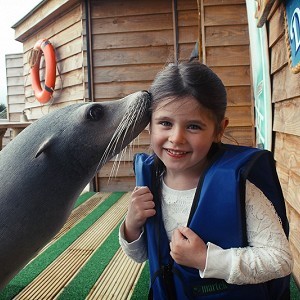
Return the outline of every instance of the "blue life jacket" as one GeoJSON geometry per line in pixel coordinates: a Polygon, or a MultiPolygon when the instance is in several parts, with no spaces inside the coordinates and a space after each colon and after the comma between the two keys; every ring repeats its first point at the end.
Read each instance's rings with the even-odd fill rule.
{"type": "MultiPolygon", "coordinates": [[[[289,230],[284,201],[273,158],[271,152],[248,147],[227,145],[222,144],[201,177],[196,191],[189,218],[188,226],[203,239],[205,243],[211,242],[225,249],[236,247],[244,247],[248,245],[247,238],[245,204],[245,184],[247,179],[261,190],[272,203],[277,213],[281,219],[284,230],[287,236],[289,230]]],[[[156,215],[148,219],[145,226],[145,231],[147,242],[151,279],[150,296],[156,299],[220,299],[229,300],[240,299],[244,300],[289,299],[289,286],[290,276],[272,280],[268,282],[259,284],[233,285],[219,279],[202,279],[199,275],[199,270],[179,265],[171,259],[168,238],[163,224],[161,209],[159,201],[160,180],[156,174],[156,169],[154,165],[154,156],[142,153],[135,156],[134,166],[137,186],[148,186],[153,194],[156,205],[156,215]]]]}

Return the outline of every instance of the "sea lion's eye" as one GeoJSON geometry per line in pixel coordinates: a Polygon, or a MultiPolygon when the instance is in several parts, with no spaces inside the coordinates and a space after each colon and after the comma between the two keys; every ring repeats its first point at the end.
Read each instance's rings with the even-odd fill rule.
{"type": "Polygon", "coordinates": [[[100,120],[102,114],[102,110],[100,106],[93,106],[88,110],[87,115],[87,119],[92,121],[96,121],[100,120]]]}

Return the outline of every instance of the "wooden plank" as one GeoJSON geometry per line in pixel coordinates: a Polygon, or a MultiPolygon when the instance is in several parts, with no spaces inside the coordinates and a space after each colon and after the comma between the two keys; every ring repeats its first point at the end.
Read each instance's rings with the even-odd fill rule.
{"type": "Polygon", "coordinates": [[[281,70],[282,68],[287,67],[288,62],[288,58],[286,46],[285,38],[283,35],[273,46],[271,50],[271,74],[273,74],[276,72],[281,70]]]}
{"type": "Polygon", "coordinates": [[[207,46],[215,46],[238,45],[249,45],[249,38],[248,25],[246,24],[244,25],[230,25],[222,26],[224,25],[216,26],[207,26],[204,28],[205,32],[205,41],[207,46]]]}
{"type": "Polygon", "coordinates": [[[123,218],[127,210],[129,195],[127,193],[119,200],[95,222],[54,261],[25,288],[19,293],[15,299],[52,299],[71,281],[73,277],[84,265],[97,249],[105,240],[123,218]]]}
{"type": "Polygon", "coordinates": [[[157,73],[164,66],[160,65],[124,65],[126,66],[113,67],[115,68],[107,67],[101,67],[95,68],[95,75],[94,79],[95,83],[117,83],[119,82],[152,81],[157,73]]]}
{"type": "MultiPolygon", "coordinates": [[[[93,35],[93,49],[107,49],[126,48],[147,47],[151,47],[163,45],[173,45],[173,34],[172,30],[161,30],[160,32],[156,31],[132,32],[122,33],[118,33],[99,35],[93,35]]],[[[182,43],[189,42],[197,40],[197,27],[196,26],[192,27],[180,27],[179,30],[180,42],[182,43]]]]}
{"type": "Polygon", "coordinates": [[[290,242],[292,250],[294,256],[294,260],[300,262],[300,242],[299,238],[300,234],[300,216],[298,212],[288,203],[286,205],[288,220],[289,218],[290,229],[290,233],[289,238],[290,236],[290,242]]]}
{"type": "MultiPolygon", "coordinates": [[[[187,44],[182,44],[180,40],[179,42],[179,56],[178,60],[181,62],[186,61],[188,61],[195,46],[195,41],[192,42],[187,44]]],[[[170,56],[169,54],[168,59],[170,56]]],[[[167,62],[166,59],[165,62],[167,62]]]]}
{"type": "MultiPolygon", "coordinates": [[[[286,200],[297,212],[299,219],[300,217],[300,176],[292,171],[289,171],[288,191],[286,200]]],[[[300,247],[300,242],[299,245],[300,247]]]]}
{"type": "Polygon", "coordinates": [[[146,126],[146,129],[145,129],[139,134],[137,138],[136,138],[132,141],[132,145],[135,147],[136,145],[137,147],[142,146],[149,145],[150,143],[150,138],[148,129],[146,126]]]}
{"type": "Polygon", "coordinates": [[[146,153],[151,154],[152,150],[149,144],[149,138],[148,138],[146,143],[143,145],[135,143],[135,145],[131,146],[127,146],[125,151],[123,150],[122,154],[117,155],[114,157],[108,162],[103,166],[100,172],[104,177],[115,176],[116,173],[121,176],[129,176],[134,175],[129,171],[125,169],[132,169],[132,163],[134,155],[138,153],[146,153]],[[118,170],[119,168],[120,172],[118,170]]]}
{"type": "Polygon", "coordinates": [[[11,54],[5,55],[5,62],[6,68],[13,68],[23,66],[23,53],[18,53],[20,54],[11,54]]]}
{"type": "Polygon", "coordinates": [[[146,47],[151,47],[163,45],[173,45],[173,34],[172,30],[164,30],[159,32],[155,31],[142,32],[130,33],[118,33],[106,35],[94,35],[93,38],[93,46],[92,44],[93,49],[104,49],[123,48],[146,47]]]}
{"type": "MultiPolygon", "coordinates": [[[[24,53],[25,53],[32,49],[33,46],[37,40],[47,37],[51,41],[53,36],[59,35],[63,35],[65,38],[65,43],[68,43],[70,39],[68,37],[68,31],[64,31],[68,28],[73,28],[77,26],[81,22],[82,16],[82,9],[81,5],[75,5],[72,9],[61,16],[55,19],[51,24],[46,24],[49,26],[44,27],[43,30],[39,30],[35,32],[26,39],[23,44],[24,49],[24,53]]],[[[58,43],[56,40],[57,46],[62,46],[58,43]]]]}
{"type": "MultiPolygon", "coordinates": [[[[36,120],[49,113],[50,112],[60,108],[62,108],[66,106],[80,102],[82,102],[82,99],[78,100],[72,100],[64,102],[60,102],[58,103],[54,102],[53,104],[49,103],[47,105],[43,105],[43,106],[36,100],[33,102],[27,102],[26,104],[26,108],[28,109],[26,114],[29,120],[32,121],[36,120]]],[[[30,99],[31,101],[34,99],[30,99]]]]}
{"type": "Polygon", "coordinates": [[[250,106],[241,106],[237,107],[233,106],[234,107],[228,107],[227,112],[226,110],[226,115],[229,119],[229,121],[230,125],[234,127],[237,126],[243,127],[248,126],[253,126],[252,113],[252,107],[250,106]]]}
{"type": "Polygon", "coordinates": [[[16,68],[18,67],[12,68],[7,68],[6,71],[6,76],[9,77],[14,77],[23,76],[23,66],[19,66],[21,67],[16,68]]]}
{"type": "Polygon", "coordinates": [[[281,102],[275,103],[274,114],[274,121],[273,130],[279,132],[295,135],[299,137],[300,137],[300,120],[299,116],[300,106],[300,97],[290,100],[283,101],[281,102]]]}
{"type": "Polygon", "coordinates": [[[246,86],[244,85],[250,86],[251,81],[250,80],[250,67],[248,66],[233,66],[219,67],[215,66],[211,68],[221,79],[226,87],[229,86],[246,86]]]}
{"type": "MultiPolygon", "coordinates": [[[[293,277],[299,289],[300,287],[300,267],[299,248],[296,247],[293,242],[290,242],[290,243],[292,254],[294,258],[294,262],[293,273],[293,277]]],[[[298,239],[299,241],[299,238],[298,239]]]]}
{"type": "Polygon", "coordinates": [[[254,146],[254,137],[255,139],[254,131],[253,127],[234,127],[230,126],[226,128],[222,142],[225,143],[229,144],[238,145],[250,146],[250,147],[254,146]]]}
{"type": "MultiPolygon", "coordinates": [[[[67,28],[58,34],[48,39],[52,44],[55,50],[55,53],[58,67],[59,66],[60,68],[65,59],[82,52],[82,26],[81,22],[78,22],[67,28]]],[[[36,40],[31,45],[30,43],[31,48],[26,52],[24,52],[24,58],[26,58],[24,65],[25,74],[30,72],[29,58],[31,53],[31,50],[34,45],[36,40]]],[[[43,63],[44,59],[43,60],[43,56],[40,63],[41,68],[45,68],[43,63]]]]}
{"type": "Polygon", "coordinates": [[[283,4],[282,3],[274,13],[269,21],[269,37],[268,35],[269,41],[269,47],[272,47],[276,42],[279,39],[284,35],[284,11],[285,9],[283,4]]]}
{"type": "MultiPolygon", "coordinates": [[[[59,102],[68,101],[79,100],[83,100],[84,96],[84,92],[83,85],[82,83],[77,85],[68,86],[64,86],[62,90],[60,88],[60,82],[58,81],[55,88],[53,95],[54,100],[56,103],[59,102]]],[[[25,96],[29,105],[25,104],[27,108],[35,106],[40,103],[35,99],[33,90],[30,86],[25,89],[25,96]]]]}
{"type": "Polygon", "coordinates": [[[182,10],[192,10],[196,9],[197,11],[197,1],[193,0],[179,0],[177,4],[177,8],[179,11],[182,10]]]}
{"type": "Polygon", "coordinates": [[[203,5],[206,6],[215,6],[226,5],[241,4],[245,4],[245,0],[221,0],[223,1],[217,0],[203,0],[203,5]]]}
{"type": "Polygon", "coordinates": [[[105,192],[124,191],[131,191],[134,189],[135,185],[135,179],[132,175],[131,177],[123,177],[109,178],[111,179],[105,178],[99,178],[99,184],[101,192],[105,192]]]}
{"type": "Polygon", "coordinates": [[[206,63],[210,66],[228,66],[241,65],[245,65],[249,66],[250,59],[249,56],[249,46],[247,45],[245,46],[234,46],[212,47],[206,47],[206,63]]]}
{"type": "MultiPolygon", "coordinates": [[[[149,31],[158,30],[156,31],[165,30],[172,30],[172,13],[171,12],[167,13],[159,13],[151,14],[136,16],[123,16],[92,19],[93,34],[123,33],[130,32],[145,31],[149,31]]],[[[196,20],[192,26],[197,24],[196,20]]],[[[184,18],[183,14],[181,18],[184,18]]]]}
{"type": "Polygon", "coordinates": [[[30,36],[38,31],[42,28],[49,26],[52,22],[55,23],[56,19],[60,17],[74,7],[79,4],[80,6],[81,1],[77,0],[54,0],[50,1],[46,1],[42,3],[38,10],[29,14],[16,24],[14,25],[15,33],[15,39],[18,41],[23,42],[30,36]]]}
{"type": "MultiPolygon", "coordinates": [[[[193,1],[194,5],[193,10],[179,10],[182,8],[178,7],[178,26],[181,27],[185,27],[198,26],[198,11],[196,1],[193,1]]],[[[185,3],[182,1],[178,3],[185,3]]]]}
{"type": "Polygon", "coordinates": [[[112,259],[91,290],[86,300],[107,299],[130,299],[130,294],[134,287],[134,285],[139,277],[145,263],[141,264],[135,262],[127,256],[120,247],[112,259]]]}
{"type": "Polygon", "coordinates": [[[22,86],[24,87],[25,80],[24,76],[20,76],[16,77],[7,77],[6,79],[6,83],[7,87],[16,86],[22,86]]]}
{"type": "Polygon", "coordinates": [[[9,113],[19,113],[23,111],[24,107],[24,103],[17,103],[15,104],[10,104],[8,105],[8,109],[9,113]]]}
{"type": "MultiPolygon", "coordinates": [[[[70,70],[67,75],[67,76],[63,74],[57,74],[55,85],[55,93],[57,93],[61,94],[60,88],[61,90],[62,86],[63,88],[70,87],[78,85],[82,85],[86,76],[84,79],[84,73],[81,68],[79,68],[74,70],[70,70]]],[[[29,97],[34,95],[31,85],[31,76],[28,76],[25,83],[26,94],[28,98],[29,97]]],[[[41,83],[42,87],[44,85],[43,74],[43,70],[41,70],[41,83]]],[[[71,63],[71,58],[70,61],[71,63]]]]}
{"type": "Polygon", "coordinates": [[[273,86],[272,95],[272,103],[284,100],[290,98],[298,97],[300,93],[299,94],[300,88],[300,73],[296,74],[292,73],[288,66],[286,66],[278,72],[275,73],[273,77],[273,81],[272,86],[273,86]]]}
{"type": "Polygon", "coordinates": [[[276,168],[278,176],[281,186],[283,194],[285,199],[287,199],[288,195],[288,186],[289,176],[289,172],[288,168],[286,168],[284,164],[281,164],[281,162],[276,162],[276,168]]]}
{"type": "MultiPolygon", "coordinates": [[[[130,65],[139,65],[142,67],[147,65],[149,68],[153,68],[150,64],[160,64],[156,67],[162,68],[166,60],[173,52],[173,46],[161,46],[157,47],[147,47],[139,49],[138,52],[136,48],[100,50],[94,50],[93,53],[94,67],[105,66],[115,66],[130,65]]],[[[94,75],[97,76],[97,70],[94,75]]]]}
{"type": "MultiPolygon", "coordinates": [[[[57,74],[56,79],[54,97],[59,95],[59,98],[65,94],[69,95],[68,87],[74,87],[73,93],[81,91],[81,98],[83,98],[83,90],[84,74],[82,70],[82,66],[83,64],[82,59],[82,55],[78,54],[78,55],[71,57],[67,59],[62,63],[58,64],[59,74],[57,70],[57,74]],[[64,76],[65,73],[68,73],[68,76],[64,76]],[[63,90],[60,89],[63,88],[63,90]]],[[[25,91],[25,95],[28,99],[34,96],[34,92],[31,86],[31,77],[29,76],[26,81],[25,91]]],[[[41,86],[44,86],[44,73],[45,69],[40,69],[41,86]]]]}
{"type": "Polygon", "coordinates": [[[48,247],[54,243],[67,232],[74,226],[80,222],[98,206],[106,200],[106,198],[111,194],[109,193],[97,193],[87,200],[82,204],[75,209],[74,209],[64,225],[60,230],[45,247],[42,248],[39,253],[45,251],[48,247]]]}
{"type": "Polygon", "coordinates": [[[279,132],[276,132],[275,141],[275,145],[274,156],[276,161],[283,165],[290,170],[296,173],[300,176],[300,155],[299,151],[300,147],[300,137],[298,136],[283,133],[279,132]]]}
{"type": "Polygon", "coordinates": [[[154,14],[158,12],[163,13],[171,13],[171,3],[168,1],[155,0],[149,1],[125,1],[121,0],[101,1],[95,1],[95,0],[91,2],[91,10],[92,18],[102,18],[122,16],[145,15],[154,14]]]}
{"type": "Polygon", "coordinates": [[[7,87],[7,91],[8,95],[24,95],[24,86],[20,86],[14,85],[16,86],[9,86],[7,87]]]}
{"type": "Polygon", "coordinates": [[[122,98],[136,91],[148,89],[151,83],[149,80],[149,82],[145,81],[144,82],[140,81],[142,82],[131,82],[124,84],[123,82],[122,84],[115,82],[108,84],[96,84],[95,87],[95,97],[96,101],[100,101],[100,99],[106,99],[104,100],[113,99],[117,99],[122,98]]]}
{"type": "Polygon", "coordinates": [[[227,97],[228,106],[235,106],[248,105],[252,105],[251,92],[251,87],[250,85],[248,86],[228,86],[226,87],[227,97]]]}
{"type": "Polygon", "coordinates": [[[22,95],[9,95],[8,98],[8,104],[24,104],[25,102],[25,98],[24,94],[22,95]]]}
{"type": "Polygon", "coordinates": [[[246,8],[247,7],[243,4],[236,5],[216,6],[208,6],[204,7],[204,26],[229,25],[246,24],[248,24],[247,17],[246,8]]]}
{"type": "Polygon", "coordinates": [[[76,37],[75,38],[75,39],[68,41],[68,43],[61,45],[63,46],[58,46],[55,50],[57,63],[62,62],[66,59],[74,56],[80,53],[82,53],[83,49],[83,44],[82,37],[80,36],[76,37]]]}
{"type": "Polygon", "coordinates": [[[9,114],[9,120],[12,122],[20,122],[21,114],[20,112],[16,113],[13,113],[9,114]]]}

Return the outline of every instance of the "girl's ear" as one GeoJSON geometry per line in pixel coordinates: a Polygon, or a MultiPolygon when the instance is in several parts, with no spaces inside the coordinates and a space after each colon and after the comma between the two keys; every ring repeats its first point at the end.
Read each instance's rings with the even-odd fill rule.
{"type": "Polygon", "coordinates": [[[219,130],[216,137],[216,142],[218,143],[219,141],[220,143],[223,136],[225,130],[229,123],[229,120],[226,116],[221,122],[219,126],[219,130]]]}

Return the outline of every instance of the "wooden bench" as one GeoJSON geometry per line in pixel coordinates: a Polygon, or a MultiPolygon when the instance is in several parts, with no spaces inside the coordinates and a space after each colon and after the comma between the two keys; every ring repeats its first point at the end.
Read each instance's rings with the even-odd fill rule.
{"type": "Polygon", "coordinates": [[[2,141],[6,131],[10,128],[12,129],[12,132],[13,138],[25,128],[32,123],[30,122],[16,122],[0,121],[0,151],[2,148],[2,141]]]}

